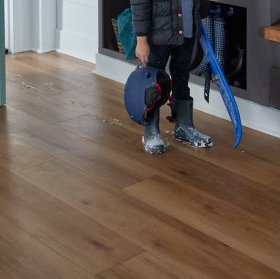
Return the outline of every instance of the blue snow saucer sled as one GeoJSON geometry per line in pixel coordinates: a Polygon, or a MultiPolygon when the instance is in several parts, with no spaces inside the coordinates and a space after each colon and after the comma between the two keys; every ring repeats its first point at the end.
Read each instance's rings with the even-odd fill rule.
{"type": "Polygon", "coordinates": [[[218,84],[219,90],[232,122],[235,131],[236,137],[236,141],[234,145],[235,150],[240,145],[242,138],[242,124],[240,115],[238,107],[233,93],[231,88],[228,83],[221,67],[216,56],[212,47],[212,44],[210,40],[203,22],[201,22],[201,28],[202,34],[200,37],[200,43],[205,54],[211,66],[213,75],[216,83],[218,84]]]}

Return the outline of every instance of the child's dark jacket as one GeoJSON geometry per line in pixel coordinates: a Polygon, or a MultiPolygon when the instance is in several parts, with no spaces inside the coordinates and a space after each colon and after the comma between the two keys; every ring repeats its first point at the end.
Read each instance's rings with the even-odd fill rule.
{"type": "MultiPolygon", "coordinates": [[[[133,17],[133,25],[135,33],[139,36],[148,36],[150,42],[155,45],[179,45],[183,43],[184,39],[183,24],[181,0],[130,0],[133,17]]],[[[207,17],[209,6],[209,0],[194,0],[194,25],[196,27],[201,18],[207,17]]]]}

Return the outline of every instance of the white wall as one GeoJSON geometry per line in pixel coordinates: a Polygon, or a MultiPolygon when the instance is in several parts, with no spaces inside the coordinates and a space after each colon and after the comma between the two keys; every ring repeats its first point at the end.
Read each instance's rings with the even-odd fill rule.
{"type": "Polygon", "coordinates": [[[56,0],[5,0],[6,34],[9,34],[6,39],[6,45],[9,45],[9,49],[14,53],[33,50],[39,52],[47,52],[55,49],[56,13],[56,0]]]}
{"type": "Polygon", "coordinates": [[[56,49],[56,38],[55,34],[56,30],[56,0],[32,0],[33,12],[32,16],[33,22],[32,21],[33,29],[33,50],[34,50],[40,53],[51,51],[56,49]]]}
{"type": "Polygon", "coordinates": [[[7,18],[9,22],[10,38],[6,41],[10,43],[10,49],[12,53],[27,51],[32,50],[40,53],[58,49],[61,52],[91,62],[95,63],[95,55],[98,51],[98,0],[5,0],[9,5],[10,9],[6,10],[7,18]]]}
{"type": "Polygon", "coordinates": [[[57,0],[57,45],[58,51],[90,62],[95,63],[95,55],[98,51],[98,0],[57,0]]]}
{"type": "Polygon", "coordinates": [[[10,30],[10,48],[13,53],[18,52],[30,50],[33,48],[33,40],[32,35],[33,31],[32,16],[33,13],[32,8],[33,0],[9,0],[9,9],[10,7],[9,16],[10,22],[9,26],[10,30]]]}

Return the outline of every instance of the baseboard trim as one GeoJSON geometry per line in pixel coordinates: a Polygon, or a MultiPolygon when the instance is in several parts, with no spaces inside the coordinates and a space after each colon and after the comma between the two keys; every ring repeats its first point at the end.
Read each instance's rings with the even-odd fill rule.
{"type": "Polygon", "coordinates": [[[84,53],[79,53],[67,50],[68,49],[58,48],[60,49],[55,50],[59,53],[71,56],[78,59],[94,64],[96,63],[94,56],[93,57],[88,55],[82,54],[84,53]]]}
{"type": "MultiPolygon", "coordinates": [[[[280,138],[280,110],[268,107],[240,98],[236,98],[240,111],[243,125],[246,127],[271,135],[280,138]]],[[[96,68],[93,72],[94,74],[114,80],[121,83],[125,83],[129,74],[135,69],[135,66],[127,62],[123,61],[100,54],[96,54],[96,68]]],[[[210,104],[207,104],[204,99],[203,87],[199,85],[190,83],[190,86],[192,94],[195,98],[194,107],[196,109],[224,119],[229,120],[228,114],[222,100],[220,93],[214,90],[211,91],[211,95],[210,104]]]]}
{"type": "Polygon", "coordinates": [[[57,30],[56,33],[57,51],[61,53],[66,54],[85,61],[96,64],[95,63],[95,55],[97,52],[97,48],[98,44],[97,40],[85,36],[81,36],[80,34],[66,30],[57,30]]]}
{"type": "Polygon", "coordinates": [[[43,49],[39,48],[41,49],[33,49],[33,51],[39,54],[42,54],[55,51],[57,50],[54,48],[49,48],[43,49]]]}

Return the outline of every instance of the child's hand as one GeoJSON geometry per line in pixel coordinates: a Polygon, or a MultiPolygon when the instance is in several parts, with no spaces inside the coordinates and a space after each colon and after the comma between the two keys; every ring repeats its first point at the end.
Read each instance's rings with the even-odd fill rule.
{"type": "Polygon", "coordinates": [[[147,39],[148,38],[144,36],[142,37],[137,37],[136,55],[136,57],[138,57],[142,63],[142,64],[146,65],[148,63],[148,59],[150,54],[150,48],[147,39]]]}

